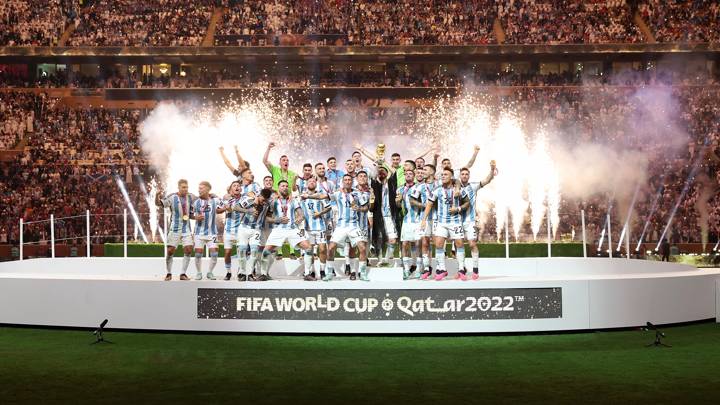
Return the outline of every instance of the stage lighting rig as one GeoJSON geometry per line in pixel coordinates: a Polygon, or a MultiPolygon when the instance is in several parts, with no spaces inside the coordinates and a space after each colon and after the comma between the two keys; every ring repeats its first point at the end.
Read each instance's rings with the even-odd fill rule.
{"type": "Polygon", "coordinates": [[[108,322],[108,319],[104,319],[97,329],[94,330],[92,334],[96,336],[96,341],[91,344],[102,343],[100,342],[107,343],[114,343],[112,342],[104,339],[103,335],[104,329],[108,322]]]}
{"type": "Polygon", "coordinates": [[[667,347],[669,348],[673,346],[663,343],[661,339],[666,337],[664,333],[658,329],[655,325],[648,321],[646,324],[645,330],[651,330],[655,331],[655,341],[645,346],[648,347],[667,347]]]}

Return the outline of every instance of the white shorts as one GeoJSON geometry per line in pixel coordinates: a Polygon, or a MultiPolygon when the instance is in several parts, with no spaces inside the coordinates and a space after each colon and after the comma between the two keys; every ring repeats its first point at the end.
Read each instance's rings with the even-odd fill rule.
{"type": "Polygon", "coordinates": [[[194,245],[195,249],[202,248],[206,246],[210,249],[217,249],[217,235],[206,235],[208,236],[195,235],[194,240],[194,245]]]}
{"type": "Polygon", "coordinates": [[[406,222],[402,224],[401,233],[401,242],[414,242],[420,239],[419,232],[419,223],[406,222]]]}
{"type": "Polygon", "coordinates": [[[383,219],[385,231],[388,239],[397,239],[397,231],[396,229],[394,220],[390,217],[388,216],[384,216],[383,219]]]}
{"type": "Polygon", "coordinates": [[[268,239],[271,232],[271,230],[269,227],[265,226],[260,232],[260,245],[263,246],[265,245],[268,239]]]}
{"type": "Polygon", "coordinates": [[[369,229],[364,229],[360,228],[359,230],[360,240],[367,242],[369,242],[369,229]]]}
{"type": "Polygon", "coordinates": [[[237,244],[238,237],[237,233],[228,232],[226,228],[223,234],[223,242],[225,247],[231,247],[237,244]]]}
{"type": "Polygon", "coordinates": [[[306,231],[307,237],[308,240],[311,245],[314,245],[327,244],[327,232],[325,231],[306,231]]]}
{"type": "Polygon", "coordinates": [[[362,241],[366,241],[367,239],[363,237],[362,231],[356,227],[337,227],[334,231],[332,235],[331,242],[341,245],[348,241],[353,247],[357,245],[357,243],[362,241]]]}
{"type": "Polygon", "coordinates": [[[244,227],[240,227],[238,231],[238,245],[243,246],[249,246],[247,245],[258,246],[260,243],[260,230],[244,227]]]}
{"type": "Polygon", "coordinates": [[[432,237],[433,235],[434,222],[427,222],[425,227],[424,229],[420,229],[420,225],[418,222],[416,232],[418,239],[420,239],[426,237],[432,237]]]}
{"type": "Polygon", "coordinates": [[[193,246],[193,237],[191,233],[186,233],[182,234],[178,232],[172,232],[172,231],[168,234],[167,245],[170,246],[177,247],[178,245],[187,246],[193,246]]]}
{"type": "Polygon", "coordinates": [[[306,235],[306,231],[302,229],[292,229],[274,228],[270,233],[264,246],[272,246],[279,247],[283,245],[286,240],[291,248],[295,248],[300,242],[307,241],[306,235]]]}
{"type": "Polygon", "coordinates": [[[438,222],[433,222],[433,233],[434,237],[441,237],[447,239],[456,240],[460,240],[464,239],[464,232],[462,224],[446,224],[438,222]]]}
{"type": "Polygon", "coordinates": [[[463,226],[465,238],[464,239],[469,241],[473,241],[477,240],[477,232],[475,228],[475,223],[473,222],[466,222],[462,224],[464,225],[463,226]]]}

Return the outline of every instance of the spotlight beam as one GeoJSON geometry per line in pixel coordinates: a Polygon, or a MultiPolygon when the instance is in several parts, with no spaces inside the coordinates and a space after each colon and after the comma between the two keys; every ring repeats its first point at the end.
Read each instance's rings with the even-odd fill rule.
{"type": "MultiPolygon", "coordinates": [[[[659,204],[659,200],[663,190],[663,185],[661,184],[658,188],[653,201],[649,214],[645,223],[639,239],[638,240],[638,244],[635,251],[639,251],[641,245],[650,223],[650,219],[656,211],[659,204]]],[[[660,179],[662,182],[664,179],[664,173],[660,179]]]]}
{"type": "Polygon", "coordinates": [[[140,223],[138,215],[130,199],[127,191],[123,182],[118,175],[115,175],[115,180],[119,187],[127,205],[130,210],[132,216],[136,227],[139,231],[145,243],[148,243],[148,240],[140,223]]]}
{"type": "Polygon", "coordinates": [[[660,246],[666,235],[672,223],[677,210],[682,201],[690,188],[690,184],[695,177],[700,167],[700,163],[707,147],[709,142],[709,137],[706,135],[703,146],[697,156],[690,172],[686,180],[681,193],[678,197],[672,210],[667,223],[656,246],[655,251],[659,250],[660,246]]]}
{"type": "Polygon", "coordinates": [[[629,225],[629,223],[639,190],[640,186],[639,181],[636,187],[634,193],[630,206],[627,213],[626,220],[619,239],[616,251],[620,251],[621,249],[622,243],[629,225]]]}

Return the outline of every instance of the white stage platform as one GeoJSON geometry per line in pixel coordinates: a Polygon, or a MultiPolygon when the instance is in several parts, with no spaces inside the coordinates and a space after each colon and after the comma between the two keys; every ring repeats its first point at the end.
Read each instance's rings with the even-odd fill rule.
{"type": "MultiPolygon", "coordinates": [[[[640,326],[646,323],[665,324],[716,318],[720,307],[720,269],[700,269],[680,264],[621,259],[575,258],[481,259],[481,279],[474,281],[452,280],[457,264],[451,261],[451,278],[440,282],[414,280],[394,282],[402,275],[399,269],[371,269],[371,282],[342,280],[307,282],[298,279],[298,261],[277,262],[271,272],[276,280],[265,282],[212,281],[178,281],[164,281],[164,259],[158,258],[55,258],[0,263],[0,323],[11,324],[80,327],[94,327],[107,317],[110,328],[182,331],[369,334],[521,332],[580,330],[640,326]]],[[[225,273],[221,259],[215,272],[219,277],[225,273]]],[[[189,275],[194,275],[194,263],[190,264],[189,275]]]]}

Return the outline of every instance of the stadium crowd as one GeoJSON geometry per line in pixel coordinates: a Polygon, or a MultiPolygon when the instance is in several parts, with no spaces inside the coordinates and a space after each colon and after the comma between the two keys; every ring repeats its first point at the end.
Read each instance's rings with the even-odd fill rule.
{"type": "Polygon", "coordinates": [[[649,26],[658,42],[720,42],[720,3],[712,0],[646,0],[640,4],[639,10],[642,16],[649,26]]]}
{"type": "MultiPolygon", "coordinates": [[[[42,94],[11,92],[5,95],[0,111],[7,124],[0,131],[14,137],[8,144],[24,138],[24,152],[8,164],[1,164],[4,181],[0,183],[0,234],[9,234],[9,240],[17,240],[17,219],[21,216],[27,221],[46,219],[52,211],[58,216],[77,215],[89,207],[93,215],[93,233],[104,241],[115,240],[122,234],[118,207],[125,206],[121,194],[97,191],[117,189],[113,174],[118,174],[128,183],[129,191],[139,212],[147,213],[149,209],[136,179],[151,180],[154,173],[139,150],[137,127],[146,111],[85,108],[79,109],[69,108],[42,94]]],[[[679,119],[673,124],[688,131],[689,139],[679,149],[667,149],[667,143],[648,138],[642,104],[648,100],[640,95],[641,87],[599,85],[587,87],[518,88],[509,94],[499,95],[497,101],[515,106],[529,128],[542,122],[562,135],[568,144],[586,141],[622,145],[622,149],[639,150],[650,160],[648,180],[636,205],[637,218],[633,231],[635,238],[642,232],[645,221],[649,222],[645,240],[657,242],[697,158],[700,171],[709,179],[704,186],[716,191],[706,194],[701,193],[700,182],[692,182],[677,211],[671,239],[675,242],[700,242],[700,204],[706,204],[711,235],[717,235],[720,225],[720,125],[720,106],[717,101],[720,90],[715,86],[681,86],[671,88],[680,108],[679,119]],[[659,196],[656,211],[652,209],[655,196],[659,196]]],[[[412,107],[392,108],[345,106],[325,106],[306,112],[305,125],[300,131],[321,138],[353,131],[381,135],[390,128],[402,135],[413,135],[417,111],[412,107]]],[[[587,215],[588,240],[597,241],[603,227],[609,199],[606,194],[598,194],[584,201],[564,196],[560,208],[561,218],[558,238],[579,238],[580,221],[579,210],[584,207],[587,215]]],[[[622,213],[618,207],[613,207],[613,240],[617,241],[622,225],[622,213]]],[[[83,235],[85,223],[68,221],[63,235],[83,235]]],[[[491,219],[484,230],[484,240],[494,240],[496,231],[491,219]]],[[[44,239],[40,225],[37,235],[30,226],[25,240],[44,239]]],[[[531,232],[527,224],[522,230],[525,240],[531,232]]],[[[413,158],[398,150],[404,158],[413,158]]],[[[292,162],[293,167],[303,162],[292,162]]]]}
{"type": "Polygon", "coordinates": [[[179,0],[149,0],[140,2],[131,0],[97,1],[83,12],[74,22],[76,28],[67,45],[78,46],[199,46],[206,33],[215,2],[211,0],[194,1],[191,8],[186,2],[179,0]]]}
{"type": "Polygon", "coordinates": [[[632,19],[633,13],[624,0],[594,0],[581,2],[565,0],[523,1],[508,0],[500,3],[498,14],[505,30],[506,43],[518,44],[573,43],[613,43],[642,42],[642,37],[632,19]]]}
{"type": "Polygon", "coordinates": [[[635,12],[639,13],[659,42],[717,42],[720,38],[720,4],[710,0],[591,0],[582,2],[566,0],[484,0],[459,1],[401,0],[397,1],[357,0],[306,0],[291,2],[276,0],[202,0],[189,7],[180,0],[151,0],[140,2],[128,0],[86,1],[82,7],[74,0],[8,0],[0,4],[0,45],[57,45],[67,26],[73,28],[67,46],[198,46],[208,31],[213,10],[223,10],[215,31],[215,46],[286,45],[452,45],[498,43],[493,23],[498,19],[504,32],[506,44],[631,43],[645,41],[634,21],[635,12]]]}
{"type": "Polygon", "coordinates": [[[325,45],[358,45],[479,44],[492,42],[492,28],[494,17],[494,4],[493,0],[450,1],[439,3],[426,0],[419,1],[403,0],[396,2],[359,0],[354,2],[329,0],[293,2],[273,1],[269,2],[254,0],[234,3],[225,14],[216,34],[216,45],[280,44],[280,36],[302,35],[306,36],[327,35],[325,45]],[[272,35],[275,39],[267,40],[267,35],[272,35]]]}
{"type": "Polygon", "coordinates": [[[3,0],[0,4],[0,45],[17,46],[51,46],[56,45],[65,28],[68,18],[74,15],[73,1],[65,0],[3,0]]]}

